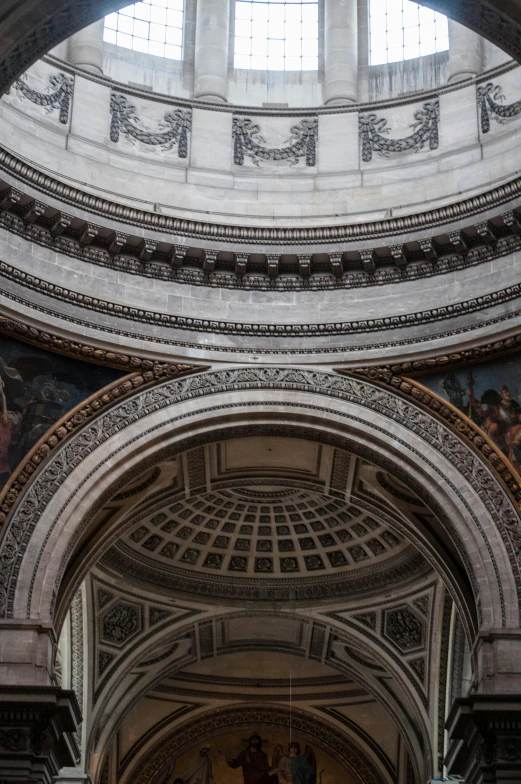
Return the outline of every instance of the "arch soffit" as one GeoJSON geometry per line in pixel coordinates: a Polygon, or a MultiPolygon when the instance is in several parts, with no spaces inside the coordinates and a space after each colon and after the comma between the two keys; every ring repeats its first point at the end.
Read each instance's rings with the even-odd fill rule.
{"type": "MultiPolygon", "coordinates": [[[[84,27],[96,21],[108,13],[126,5],[126,0],[49,0],[44,4],[34,0],[25,0],[21,9],[18,0],[8,0],[1,19],[2,31],[0,47],[0,93],[4,92],[11,83],[37,59],[63,40],[84,27]]],[[[427,0],[425,4],[464,24],[503,49],[516,59],[521,61],[521,0],[511,0],[507,7],[500,0],[427,0]]]]}
{"type": "MultiPolygon", "coordinates": [[[[281,622],[308,626],[309,642],[316,633],[324,637],[325,665],[351,678],[369,692],[389,713],[408,741],[412,754],[427,763],[432,757],[429,727],[432,723],[434,701],[427,691],[432,685],[428,682],[422,690],[405,670],[392,648],[376,631],[374,635],[367,635],[362,623],[346,625],[332,613],[311,616],[302,610],[287,611],[247,610],[221,614],[212,618],[202,615],[179,625],[162,623],[142,640],[131,646],[107,673],[93,692],[94,705],[90,715],[88,749],[94,760],[100,760],[126,715],[137,703],[166,678],[175,678],[176,673],[198,661],[194,639],[200,628],[236,620],[257,618],[262,619],[274,618],[281,622]],[[392,677],[400,686],[407,700],[406,706],[389,690],[383,687],[378,676],[383,671],[392,677]],[[367,653],[369,644],[373,664],[351,655],[353,647],[367,653]],[[127,685],[137,672],[140,676],[130,691],[127,685]],[[349,649],[348,657],[341,655],[341,650],[346,645],[349,649]]],[[[300,641],[283,652],[314,659],[306,642],[300,641]]],[[[221,650],[204,650],[205,660],[242,650],[235,642],[229,649],[225,647],[221,650]]],[[[420,591],[403,590],[393,602],[393,606],[401,606],[420,591]]],[[[430,624],[437,622],[439,604],[433,591],[430,624]]],[[[248,640],[244,649],[249,651],[256,649],[254,640],[248,640]]],[[[257,640],[258,650],[265,649],[265,641],[257,640]]],[[[428,635],[427,648],[431,647],[432,628],[428,635]]],[[[426,668],[439,666],[433,658],[426,668]]],[[[93,627],[90,633],[97,639],[97,628],[93,627]]],[[[136,601],[134,594],[125,592],[120,596],[131,596],[136,601]]],[[[95,600],[93,595],[90,600],[92,613],[95,600]]],[[[421,591],[434,586],[423,584],[421,591]]],[[[102,581],[105,590],[110,585],[102,581]]],[[[430,661],[430,649],[426,655],[430,661]]]]}
{"type": "MultiPolygon", "coordinates": [[[[315,398],[323,411],[326,396],[332,401],[342,401],[340,408],[345,409],[346,402],[358,406],[360,411],[371,412],[369,427],[374,438],[376,411],[385,418],[382,422],[388,430],[390,418],[409,431],[408,438],[419,439],[423,452],[426,443],[446,460],[449,471],[455,470],[476,488],[472,491],[478,497],[482,489],[486,491],[487,511],[501,528],[506,514],[513,525],[518,525],[518,517],[500,485],[474,453],[445,427],[415,406],[406,403],[395,394],[379,389],[365,381],[331,374],[302,370],[288,370],[268,367],[207,373],[167,383],[146,392],[138,393],[106,414],[101,415],[75,438],[71,438],[29,483],[12,516],[2,544],[8,569],[3,571],[5,596],[10,595],[10,603],[5,602],[4,613],[12,617],[14,593],[20,564],[43,505],[49,501],[47,514],[53,504],[56,513],[65,499],[64,479],[73,469],[80,480],[72,483],[79,489],[86,481],[87,465],[96,463],[88,455],[95,451],[94,445],[104,441],[102,450],[106,458],[106,441],[111,427],[114,435],[151,411],[164,411],[159,423],[164,422],[166,407],[183,398],[188,401],[209,393],[228,392],[228,404],[233,405],[239,389],[269,389],[271,396],[276,389],[302,392],[315,398]]],[[[491,532],[505,574],[498,581],[498,574],[491,574],[488,590],[503,606],[503,619],[496,618],[497,626],[507,623],[507,607],[516,606],[512,572],[518,567],[514,561],[509,569],[502,545],[498,542],[497,529],[492,525],[491,532]],[[500,583],[509,596],[498,596],[500,583]]],[[[37,552],[37,548],[30,546],[25,568],[34,573],[31,589],[38,588],[33,595],[42,594],[50,550],[37,552]]],[[[27,585],[23,591],[24,598],[17,597],[16,614],[25,613],[28,598],[27,585]]],[[[46,584],[47,603],[44,615],[52,614],[54,600],[48,596],[50,583],[46,584]]],[[[48,573],[53,573],[52,583],[62,575],[55,562],[48,573]]],[[[55,543],[56,531],[47,532],[47,546],[55,543]]],[[[508,619],[508,624],[517,623],[517,605],[513,617],[508,619]]],[[[475,555],[479,553],[483,542],[475,542],[475,555]]],[[[422,451],[416,450],[414,460],[423,459],[422,451]]],[[[357,418],[348,415],[347,421],[352,426],[357,418]]],[[[439,471],[438,482],[447,481],[439,471]]],[[[384,433],[386,428],[376,427],[376,432],[384,433]]],[[[106,465],[103,484],[107,487],[106,465]]],[[[234,405],[235,414],[242,410],[234,405]]]]}

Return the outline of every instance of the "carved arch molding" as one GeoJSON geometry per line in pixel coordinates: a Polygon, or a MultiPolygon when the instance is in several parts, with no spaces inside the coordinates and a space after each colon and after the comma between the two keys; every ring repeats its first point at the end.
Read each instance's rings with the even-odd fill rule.
{"type": "MultiPolygon", "coordinates": [[[[403,428],[401,440],[393,434],[393,441],[404,453],[409,450],[415,462],[423,462],[439,486],[447,486],[470,521],[476,537],[478,559],[484,543],[492,567],[490,589],[497,593],[501,616],[497,618],[498,625],[507,626],[519,618],[521,587],[518,543],[521,532],[519,512],[499,476],[476,450],[430,412],[423,410],[414,399],[405,399],[401,389],[386,389],[364,379],[317,371],[267,366],[203,372],[143,387],[116,398],[113,404],[68,434],[48,445],[16,494],[12,485],[4,500],[12,493],[12,506],[6,504],[7,519],[0,547],[0,615],[7,618],[21,617],[13,611],[22,566],[32,572],[31,578],[26,572],[23,604],[29,619],[42,574],[40,567],[53,532],[46,530],[44,543],[36,560],[24,560],[32,536],[52,500],[66,504],[71,485],[68,479],[97,449],[102,472],[111,437],[122,436],[127,428],[140,428],[143,420],[174,405],[205,398],[207,408],[197,407],[198,413],[213,417],[219,394],[235,414],[244,409],[229,400],[229,394],[249,394],[252,400],[258,400],[260,390],[270,394],[281,391],[293,398],[301,394],[313,396],[316,404],[281,403],[312,415],[317,407],[317,416],[328,417],[328,411],[342,417],[346,427],[362,421],[348,413],[349,406],[356,406],[378,440],[386,431],[372,421],[380,417],[380,426],[391,420],[403,428]],[[483,530],[482,522],[457,487],[464,483],[486,510],[488,532],[483,530]],[[411,448],[410,439],[419,439],[432,456],[445,462],[443,471],[432,462],[428,466],[421,449],[411,448]],[[498,558],[509,562],[509,573],[499,571],[498,558]],[[451,483],[445,475],[449,467],[456,472],[451,483]],[[495,550],[488,540],[495,537],[495,550]]],[[[53,601],[45,611],[51,618],[67,564],[74,552],[74,540],[81,535],[81,527],[90,525],[88,515],[69,536],[66,552],[54,579],[53,601]]],[[[486,594],[474,583],[475,601],[489,603],[486,594]]],[[[469,579],[473,582],[473,567],[468,562],[466,568],[469,579]]],[[[133,478],[125,473],[117,482],[128,483],[133,478]]],[[[157,425],[140,434],[145,437],[157,429],[157,425]]],[[[139,474],[144,466],[136,464],[133,470],[139,474]]],[[[176,425],[175,416],[169,423],[170,429],[176,425]]],[[[186,412],[177,418],[187,422],[186,412]]]]}
{"type": "MultiPolygon", "coordinates": [[[[0,15],[0,93],[4,92],[12,82],[36,60],[67,37],[110,12],[127,5],[128,0],[20,0],[3,0],[0,15]]],[[[506,51],[514,58],[521,61],[521,0],[424,0],[424,5],[430,6],[472,29],[506,51]]]]}
{"type": "Polygon", "coordinates": [[[166,762],[172,757],[181,755],[203,741],[237,728],[246,732],[277,728],[285,730],[291,727],[292,732],[317,745],[344,765],[360,784],[385,784],[385,780],[379,770],[356,742],[327,723],[298,710],[278,707],[240,707],[214,712],[209,716],[200,716],[180,727],[176,727],[175,732],[170,739],[163,739],[150,752],[133,773],[134,784],[150,784],[166,762]]]}

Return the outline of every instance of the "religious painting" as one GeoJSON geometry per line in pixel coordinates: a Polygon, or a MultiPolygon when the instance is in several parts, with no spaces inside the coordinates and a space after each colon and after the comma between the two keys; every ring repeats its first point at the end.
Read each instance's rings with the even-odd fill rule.
{"type": "Polygon", "coordinates": [[[0,491],[18,464],[32,447],[54,423],[78,404],[105,386],[115,381],[123,375],[121,371],[101,367],[66,357],[29,345],[0,334],[0,491]]]}
{"type": "Polygon", "coordinates": [[[308,739],[302,738],[295,731],[263,730],[247,733],[239,731],[230,732],[201,743],[190,751],[166,762],[153,779],[153,784],[359,784],[358,780],[339,762],[308,739]]]}
{"type": "Polygon", "coordinates": [[[418,381],[450,402],[478,425],[510,460],[517,472],[521,473],[521,355],[516,354],[510,356],[466,368],[421,376],[418,381]]]}

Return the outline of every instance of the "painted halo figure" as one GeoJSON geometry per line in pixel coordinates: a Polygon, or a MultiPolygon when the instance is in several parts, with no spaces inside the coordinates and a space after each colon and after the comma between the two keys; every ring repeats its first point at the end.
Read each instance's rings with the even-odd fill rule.
{"type": "Polygon", "coordinates": [[[317,767],[315,754],[310,746],[306,744],[303,755],[299,743],[292,741],[288,747],[288,754],[283,753],[282,746],[278,746],[274,749],[273,760],[273,769],[278,774],[279,784],[316,784],[317,767]]]}
{"type": "Polygon", "coordinates": [[[235,757],[231,757],[225,752],[219,752],[224,755],[227,763],[232,768],[242,767],[243,778],[244,784],[276,784],[276,780],[272,773],[267,754],[262,749],[262,738],[257,734],[253,734],[248,740],[248,748],[242,751],[235,757]]]}

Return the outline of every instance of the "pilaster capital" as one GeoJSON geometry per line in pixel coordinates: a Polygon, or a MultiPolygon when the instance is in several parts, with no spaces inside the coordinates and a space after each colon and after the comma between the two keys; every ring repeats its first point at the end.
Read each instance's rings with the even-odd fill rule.
{"type": "Polygon", "coordinates": [[[7,686],[0,689],[0,779],[5,784],[23,781],[41,784],[50,784],[61,768],[74,766],[79,761],[79,751],[74,735],[81,721],[81,712],[74,692],[51,686],[32,687],[28,686],[7,686]]]}

